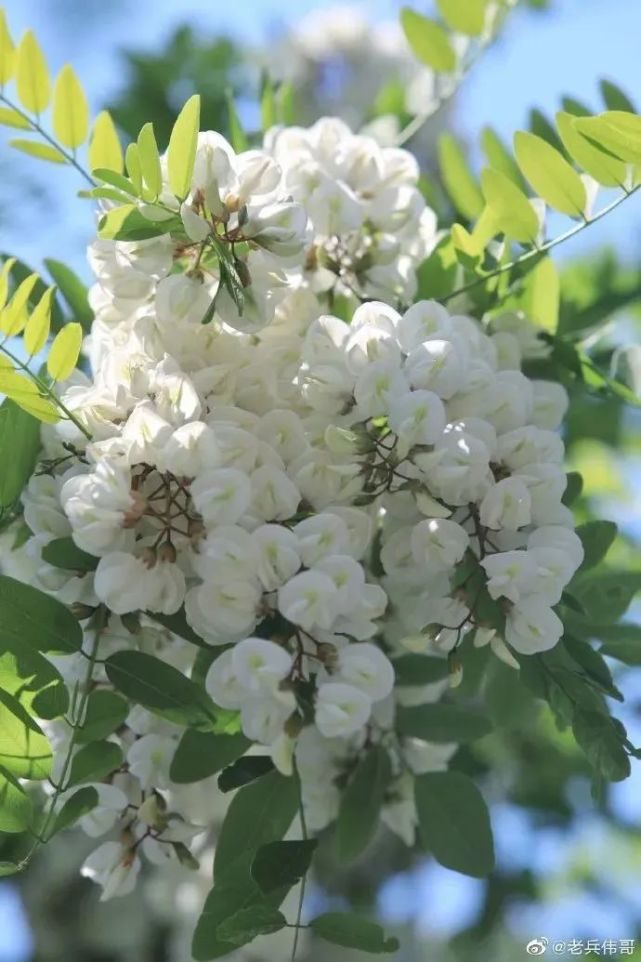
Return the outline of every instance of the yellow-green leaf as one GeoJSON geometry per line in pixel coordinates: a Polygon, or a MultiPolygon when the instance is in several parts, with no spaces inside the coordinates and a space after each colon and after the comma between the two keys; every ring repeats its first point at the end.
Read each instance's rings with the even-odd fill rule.
{"type": "Polygon", "coordinates": [[[437,0],[437,6],[446,24],[453,30],[469,36],[476,36],[482,33],[484,27],[487,4],[487,0],[437,0]]]}
{"type": "Polygon", "coordinates": [[[2,310],[7,301],[9,286],[9,275],[13,267],[16,262],[16,258],[8,258],[3,264],[0,274],[0,310],[2,310]]]}
{"type": "Polygon", "coordinates": [[[89,133],[89,109],[83,89],[75,73],[70,65],[65,65],[60,72],[55,84],[53,99],[53,128],[57,138],[65,146],[74,149],[83,144],[89,133]]]}
{"type": "Polygon", "coordinates": [[[577,119],[575,123],[576,129],[601,149],[628,163],[641,163],[641,116],[623,111],[608,111],[595,117],[582,117],[577,119]]]}
{"type": "Polygon", "coordinates": [[[481,132],[480,139],[481,146],[490,167],[502,173],[515,183],[518,188],[523,189],[524,183],[517,165],[513,157],[495,131],[487,125],[481,132]]]}
{"type": "Polygon", "coordinates": [[[599,83],[599,88],[604,101],[605,105],[608,110],[617,110],[627,112],[634,114],[637,112],[635,106],[625,92],[620,89],[616,84],[606,79],[601,79],[599,83]]]}
{"type": "Polygon", "coordinates": [[[481,175],[481,186],[488,206],[494,215],[498,229],[509,237],[520,242],[535,244],[539,230],[539,223],[535,212],[528,199],[516,185],[504,174],[491,168],[485,168],[481,175]]]}
{"type": "Polygon", "coordinates": [[[558,325],[560,293],[560,279],[555,265],[550,257],[543,257],[528,274],[525,283],[525,288],[522,304],[523,309],[534,323],[551,333],[555,332],[558,325]]]}
{"type": "Polygon", "coordinates": [[[13,371],[0,370],[0,393],[3,393],[30,414],[42,421],[49,423],[55,423],[60,419],[57,409],[52,402],[41,396],[36,386],[28,377],[13,371]]]}
{"type": "Polygon", "coordinates": [[[64,156],[55,148],[47,144],[40,142],[22,139],[13,139],[9,141],[10,146],[28,155],[39,159],[58,164],[64,164],[67,162],[64,156]]]}
{"type": "Polygon", "coordinates": [[[128,175],[138,195],[142,193],[142,171],[137,144],[131,142],[127,147],[125,153],[125,162],[128,175]]]}
{"type": "Polygon", "coordinates": [[[0,331],[9,336],[15,336],[21,332],[27,322],[27,302],[39,278],[35,272],[25,278],[15,291],[10,301],[0,316],[0,331]]]}
{"type": "Polygon", "coordinates": [[[72,322],[65,325],[56,336],[52,344],[47,360],[47,368],[52,380],[59,381],[67,379],[75,368],[79,357],[83,335],[82,326],[78,323],[72,322]]]}
{"type": "Polygon", "coordinates": [[[187,196],[190,190],[195,161],[200,118],[200,99],[199,95],[193,95],[185,104],[178,117],[171,132],[167,155],[168,174],[170,187],[175,196],[182,200],[187,196]]]}
{"type": "Polygon", "coordinates": [[[30,357],[40,352],[44,346],[50,334],[52,301],[56,288],[51,286],[44,294],[33,311],[26,324],[23,337],[26,352],[30,357]]]}
{"type": "Polygon", "coordinates": [[[521,170],[536,192],[552,207],[573,217],[583,217],[587,199],[585,187],[579,175],[557,150],[539,136],[528,132],[520,131],[515,134],[514,143],[516,158],[521,170]]]}
{"type": "Polygon", "coordinates": [[[111,170],[121,175],[124,165],[122,147],[114,124],[110,114],[103,110],[98,115],[94,123],[89,144],[89,164],[92,171],[99,169],[111,170]]]}
{"type": "Polygon", "coordinates": [[[31,129],[30,123],[17,111],[10,108],[0,108],[0,125],[6,126],[18,129],[27,130],[31,129]]]}
{"type": "Polygon", "coordinates": [[[141,129],[137,140],[139,160],[144,180],[149,192],[149,199],[156,199],[162,188],[162,177],[159,153],[152,123],[147,123],[141,129]]]}
{"type": "Polygon", "coordinates": [[[14,75],[15,67],[15,49],[7,25],[4,10],[0,8],[0,87],[4,86],[14,75]]]}
{"type": "Polygon", "coordinates": [[[405,6],[401,12],[401,24],[410,47],[415,56],[423,63],[431,67],[438,72],[452,72],[456,67],[457,61],[456,54],[445,30],[436,22],[405,6]]]}
{"type": "Polygon", "coordinates": [[[226,92],[226,97],[228,116],[229,139],[235,152],[239,153],[248,149],[249,145],[247,136],[240,121],[236,107],[232,90],[228,89],[226,92]]]}
{"type": "Polygon", "coordinates": [[[482,193],[478,184],[469,167],[461,146],[455,138],[449,133],[444,133],[438,140],[438,153],[441,176],[446,189],[457,211],[469,220],[475,219],[481,212],[484,206],[482,193]]]}
{"type": "Polygon", "coordinates": [[[32,31],[28,30],[21,39],[17,52],[17,65],[16,76],[18,97],[23,106],[29,111],[37,115],[41,114],[49,104],[50,96],[50,83],[47,65],[40,47],[32,31]]]}
{"type": "Polygon", "coordinates": [[[576,116],[560,111],[556,116],[556,121],[560,136],[567,151],[580,167],[593,177],[601,185],[611,187],[622,186],[626,179],[626,166],[624,162],[601,151],[590,143],[576,127],[576,116]]]}

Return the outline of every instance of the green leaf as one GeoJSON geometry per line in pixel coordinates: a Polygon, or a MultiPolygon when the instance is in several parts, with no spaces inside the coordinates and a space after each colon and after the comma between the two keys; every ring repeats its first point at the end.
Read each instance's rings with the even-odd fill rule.
{"type": "Polygon", "coordinates": [[[0,643],[19,655],[26,644],[37,650],[56,654],[67,654],[75,652],[81,648],[83,635],[79,623],[62,603],[37,589],[4,575],[0,575],[0,609],[2,616],[0,623],[0,643]]]}
{"type": "Polygon", "coordinates": [[[606,79],[599,80],[599,88],[605,105],[608,110],[628,112],[634,114],[637,112],[635,106],[624,92],[616,85],[612,82],[606,79]]]}
{"type": "Polygon", "coordinates": [[[218,787],[222,793],[226,793],[253,782],[274,771],[274,763],[269,755],[252,755],[239,758],[222,772],[218,780],[218,787]]]}
{"type": "Polygon", "coordinates": [[[127,701],[117,694],[105,689],[97,689],[89,693],[84,719],[77,733],[77,740],[80,744],[105,739],[114,732],[123,724],[129,713],[130,707],[127,701]]]}
{"type": "Polygon", "coordinates": [[[342,795],[336,829],[337,849],[342,860],[350,861],[359,856],[372,840],[379,825],[379,818],[385,794],[391,780],[391,765],[388,752],[381,746],[374,746],[363,756],[342,795]]]}
{"type": "Polygon", "coordinates": [[[523,730],[531,725],[536,716],[538,710],[530,692],[521,681],[519,673],[496,658],[493,658],[488,665],[484,690],[485,700],[490,717],[495,725],[509,729],[523,730]]]}
{"type": "Polygon", "coordinates": [[[125,165],[128,176],[135,188],[138,196],[142,196],[143,188],[143,178],[137,143],[130,143],[125,150],[125,165]]]}
{"type": "Polygon", "coordinates": [[[594,637],[602,641],[601,654],[612,657],[629,665],[641,665],[641,626],[634,624],[625,624],[610,626],[595,626],[593,632],[594,637]]]}
{"type": "Polygon", "coordinates": [[[184,784],[200,781],[217,773],[243,754],[251,743],[241,734],[230,735],[205,733],[187,729],[182,736],[171,763],[170,777],[173,782],[184,784]]]}
{"type": "Polygon", "coordinates": [[[450,133],[443,133],[438,140],[438,152],[441,177],[445,187],[457,211],[468,220],[475,220],[480,214],[484,205],[483,196],[477,181],[470,169],[460,144],[450,133]]]}
{"type": "Polygon", "coordinates": [[[559,112],[556,116],[556,123],[563,143],[568,153],[576,163],[600,184],[610,187],[620,187],[626,182],[626,167],[625,163],[603,152],[594,146],[577,128],[576,117],[569,113],[559,112]]]}
{"type": "Polygon", "coordinates": [[[569,506],[573,504],[581,494],[583,487],[583,479],[580,473],[576,472],[570,472],[566,475],[567,481],[567,485],[562,500],[564,505],[569,506]]]}
{"type": "Polygon", "coordinates": [[[40,301],[28,319],[23,334],[23,343],[26,354],[31,357],[39,353],[45,345],[50,335],[52,306],[56,288],[52,287],[45,292],[40,301]]]}
{"type": "Polygon", "coordinates": [[[0,110],[0,125],[11,127],[17,129],[30,130],[31,126],[27,119],[25,119],[23,115],[12,109],[3,107],[0,110]]]}
{"type": "Polygon", "coordinates": [[[16,79],[18,98],[27,111],[39,116],[48,107],[50,96],[50,81],[46,61],[36,38],[31,30],[27,30],[23,36],[17,50],[16,79]]]}
{"type": "Polygon", "coordinates": [[[572,726],[574,736],[593,767],[605,778],[611,781],[621,781],[630,775],[630,760],[621,742],[621,734],[615,721],[606,714],[580,709],[575,714],[572,726]]]}
{"type": "Polygon", "coordinates": [[[113,171],[120,174],[123,169],[123,152],[117,132],[110,114],[103,110],[97,116],[93,126],[89,147],[89,165],[92,173],[99,169],[113,171]]]}
{"type": "Polygon", "coordinates": [[[81,788],[68,798],[58,813],[52,827],[48,833],[47,840],[70,826],[94,809],[98,803],[98,792],[92,785],[81,788]]]}
{"type": "Polygon", "coordinates": [[[0,832],[11,833],[20,833],[28,829],[33,816],[33,809],[29,797],[13,774],[0,766],[0,832]]]}
{"type": "Polygon", "coordinates": [[[232,90],[228,89],[226,93],[228,116],[229,139],[233,148],[236,153],[241,153],[249,148],[249,144],[248,140],[237,113],[232,90]]]}
{"type": "Polygon", "coordinates": [[[209,728],[215,719],[215,708],[204,690],[171,665],[149,654],[132,650],[118,652],[108,658],[105,664],[105,669],[110,682],[128,698],[153,712],[178,724],[209,728]]]}
{"type": "Polygon", "coordinates": [[[418,60],[439,72],[451,72],[456,68],[457,62],[456,54],[447,34],[437,22],[422,15],[407,7],[401,9],[401,24],[410,47],[412,51],[418,60]]]}
{"type": "Polygon", "coordinates": [[[16,55],[14,45],[9,31],[7,26],[5,13],[3,9],[0,9],[0,86],[4,86],[13,77],[16,65],[16,55]]]}
{"type": "Polygon", "coordinates": [[[67,162],[63,154],[54,147],[42,142],[18,138],[9,140],[9,145],[14,148],[25,154],[38,159],[58,164],[66,164],[67,162]]]}
{"type": "Polygon", "coordinates": [[[264,71],[261,80],[261,96],[260,100],[261,116],[261,128],[263,132],[268,130],[277,124],[278,120],[277,114],[275,90],[273,82],[267,71],[264,71]]]}
{"type": "Polygon", "coordinates": [[[69,322],[59,331],[52,344],[47,357],[47,369],[50,376],[54,381],[64,381],[72,374],[77,364],[82,344],[83,334],[82,326],[76,322],[69,322]]]}
{"type": "Polygon", "coordinates": [[[521,242],[535,244],[539,230],[539,223],[535,212],[527,197],[523,193],[506,175],[487,167],[481,174],[481,186],[486,202],[496,218],[499,229],[512,239],[521,242]]]}
{"type": "Polygon", "coordinates": [[[437,244],[430,256],[422,262],[417,271],[418,293],[419,299],[440,298],[444,297],[453,290],[457,274],[459,270],[454,245],[450,236],[445,236],[437,244]]]}
{"type": "Polygon", "coordinates": [[[17,403],[23,410],[42,421],[48,423],[56,423],[59,419],[58,410],[54,404],[40,395],[39,390],[30,377],[24,376],[13,371],[0,366],[0,392],[17,403]]]}
{"type": "Polygon", "coordinates": [[[572,585],[572,593],[586,613],[586,621],[595,624],[618,621],[626,611],[636,594],[641,588],[641,572],[607,570],[605,571],[591,571],[578,577],[572,585]]]}
{"type": "Polygon", "coordinates": [[[257,851],[251,866],[251,875],[261,890],[266,894],[283,887],[290,888],[299,882],[309,869],[318,843],[317,839],[297,841],[276,841],[260,847],[257,851]]]}
{"type": "Polygon", "coordinates": [[[534,323],[550,333],[555,333],[558,327],[560,300],[560,278],[554,262],[549,256],[544,256],[536,265],[527,276],[524,282],[524,292],[520,305],[526,314],[534,323]]]}
{"type": "Polygon", "coordinates": [[[221,829],[216,848],[214,866],[214,876],[217,881],[235,861],[247,853],[255,853],[262,845],[282,839],[288,830],[298,809],[298,791],[294,777],[286,778],[278,772],[272,772],[257,781],[241,788],[232,800],[221,829]]]}
{"type": "Polygon", "coordinates": [[[22,871],[24,867],[22,864],[18,864],[5,861],[0,861],[0,877],[7,877],[18,873],[22,871]]]}
{"type": "Polygon", "coordinates": [[[587,641],[575,638],[566,634],[562,643],[573,659],[583,670],[586,676],[609,696],[623,702],[623,696],[614,684],[611,672],[606,662],[600,653],[596,652],[587,641]]]}
{"type": "Polygon", "coordinates": [[[356,949],[373,954],[386,954],[396,952],[400,946],[398,940],[392,937],[386,938],[382,927],[364,918],[351,914],[346,913],[330,912],[317,917],[310,922],[310,927],[316,935],[329,942],[343,947],[356,949]]]}
{"type": "Polygon", "coordinates": [[[93,741],[80,748],[73,757],[69,774],[68,785],[72,786],[86,782],[93,782],[100,781],[121,767],[123,760],[123,754],[119,745],[108,741],[93,741]]]}
{"type": "Polygon", "coordinates": [[[541,138],[529,132],[520,131],[515,134],[514,143],[516,158],[521,170],[536,192],[549,204],[556,209],[571,216],[582,218],[585,210],[587,199],[585,187],[578,174],[556,149],[541,138]]]}
{"type": "Polygon", "coordinates": [[[469,777],[459,772],[431,772],[415,778],[415,799],[421,837],[426,847],[443,866],[480,879],[487,876],[494,868],[494,847],[488,811],[482,796],[475,784],[469,777]]]}
{"type": "Polygon", "coordinates": [[[48,271],[70,309],[74,320],[78,321],[86,332],[88,331],[94,316],[88,301],[87,288],[73,270],[63,263],[55,259],[47,258],[44,263],[48,271]]]}
{"type": "Polygon", "coordinates": [[[58,76],[55,84],[53,96],[53,129],[57,138],[64,146],[75,149],[84,143],[89,133],[89,109],[83,89],[72,67],[68,64],[63,67],[58,76]]]}
{"type": "Polygon", "coordinates": [[[152,123],[147,123],[141,128],[137,141],[140,164],[143,176],[150,193],[150,199],[156,199],[162,190],[162,174],[159,153],[152,123]]]}
{"type": "Polygon", "coordinates": [[[575,120],[575,128],[599,149],[627,163],[641,164],[641,119],[638,115],[616,110],[603,113],[595,117],[583,117],[575,120]]]}
{"type": "Polygon", "coordinates": [[[501,173],[509,179],[522,191],[525,186],[518,167],[511,153],[506,147],[494,130],[487,125],[481,130],[480,140],[481,146],[490,167],[501,173]]]}
{"type": "Polygon", "coordinates": [[[217,929],[217,936],[221,941],[240,946],[244,945],[261,935],[269,935],[286,927],[287,923],[283,914],[275,908],[259,904],[239,911],[220,924],[217,929]]]}
{"type": "Polygon", "coordinates": [[[482,33],[485,23],[487,0],[437,0],[437,6],[445,22],[450,29],[468,36],[477,36],[482,33]]]}
{"type": "Polygon", "coordinates": [[[0,689],[0,764],[12,774],[21,778],[40,780],[47,778],[51,774],[52,752],[48,741],[36,723],[16,698],[0,689]]]}
{"type": "Polygon", "coordinates": [[[50,540],[42,549],[42,558],[49,564],[58,568],[85,573],[96,569],[99,559],[85,552],[77,546],[71,537],[50,540]]]}
{"type": "Polygon", "coordinates": [[[67,688],[61,678],[58,681],[51,684],[37,692],[31,702],[31,709],[34,714],[42,719],[49,720],[59,718],[65,714],[69,707],[69,693],[67,688]]]}
{"type": "Polygon", "coordinates": [[[616,523],[608,521],[596,520],[577,526],[576,533],[582,541],[585,555],[580,571],[595,567],[598,563],[604,559],[617,536],[618,531],[616,523]]]}
{"type": "Polygon", "coordinates": [[[146,612],[146,616],[162,625],[174,634],[202,648],[208,649],[215,652],[221,650],[207,644],[191,627],[186,619],[184,607],[181,607],[176,613],[169,615],[165,615],[155,612],[146,612]]]}
{"type": "Polygon", "coordinates": [[[0,508],[9,508],[16,502],[34,470],[41,445],[39,423],[11,400],[7,399],[0,405],[0,508]]]}
{"type": "Polygon", "coordinates": [[[103,239],[134,241],[149,239],[168,233],[174,225],[174,221],[178,222],[178,218],[160,222],[153,222],[147,219],[135,205],[123,205],[107,212],[101,219],[99,225],[99,237],[103,239]]]}
{"type": "Polygon", "coordinates": [[[441,703],[432,703],[413,707],[399,709],[397,715],[397,728],[400,733],[437,743],[464,742],[483,737],[492,730],[492,725],[486,715],[475,709],[466,708],[458,705],[441,703]]]}
{"type": "Polygon", "coordinates": [[[529,125],[531,132],[548,143],[551,147],[564,154],[564,147],[555,128],[545,115],[538,108],[534,108],[530,111],[529,118],[529,125]]]}
{"type": "Polygon", "coordinates": [[[172,129],[167,154],[167,164],[169,183],[171,190],[178,199],[183,200],[189,194],[194,169],[200,118],[200,95],[193,95],[184,105],[172,129]]]}
{"type": "Polygon", "coordinates": [[[393,664],[396,678],[396,684],[400,686],[412,686],[430,684],[448,677],[449,671],[447,659],[421,655],[408,654],[394,660],[393,664]]]}

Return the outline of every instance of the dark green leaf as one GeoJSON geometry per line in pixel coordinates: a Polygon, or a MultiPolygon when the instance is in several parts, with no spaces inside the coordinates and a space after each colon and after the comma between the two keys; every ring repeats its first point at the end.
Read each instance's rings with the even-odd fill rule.
{"type": "Polygon", "coordinates": [[[62,603],[42,592],[5,575],[0,575],[0,610],[2,614],[0,625],[0,643],[19,655],[26,644],[37,650],[53,653],[66,654],[78,651],[82,644],[82,630],[78,622],[62,603]]]}
{"type": "Polygon", "coordinates": [[[224,793],[234,790],[250,783],[274,771],[274,765],[269,755],[248,755],[238,759],[221,773],[218,779],[218,788],[224,793]]]}
{"type": "Polygon", "coordinates": [[[116,743],[105,741],[96,741],[85,745],[77,751],[72,760],[69,777],[69,785],[71,786],[87,782],[100,781],[122,766],[123,756],[121,748],[116,743]]]}
{"type": "Polygon", "coordinates": [[[119,695],[106,689],[97,689],[89,693],[83,725],[78,729],[77,740],[81,743],[85,743],[103,739],[115,732],[124,722],[130,710],[128,702],[119,695]]]}
{"type": "Polygon", "coordinates": [[[172,781],[183,784],[200,781],[220,771],[241,755],[248,749],[250,742],[241,734],[214,734],[187,729],[180,740],[171,763],[170,774],[172,781]]]}
{"type": "Polygon", "coordinates": [[[10,508],[18,499],[34,470],[41,446],[39,421],[30,415],[7,397],[0,406],[0,509],[10,508]]]}
{"type": "Polygon", "coordinates": [[[621,735],[614,720],[605,714],[580,709],[575,714],[572,727],[575,738],[594,768],[605,778],[611,781],[621,781],[630,775],[630,763],[629,758],[621,742],[621,735]]]}
{"type": "Polygon", "coordinates": [[[97,566],[99,559],[78,548],[71,536],[50,541],[42,549],[42,559],[54,567],[81,572],[93,571],[97,566]]]}
{"type": "Polygon", "coordinates": [[[487,876],[494,868],[494,848],[489,816],[485,802],[474,782],[465,774],[453,772],[431,772],[417,777],[415,783],[415,798],[421,836],[426,847],[442,865],[467,875],[481,878],[487,876]]]}
{"type": "Polygon", "coordinates": [[[576,534],[581,538],[585,554],[580,570],[585,570],[596,566],[607,554],[617,535],[617,525],[609,521],[596,520],[580,525],[576,528],[576,534]]]}
{"type": "Polygon", "coordinates": [[[221,941],[240,946],[244,945],[259,936],[271,934],[285,928],[287,924],[286,920],[282,913],[276,909],[268,906],[259,904],[239,911],[225,920],[217,927],[217,936],[221,941]]]}
{"type": "Polygon", "coordinates": [[[63,263],[54,259],[46,258],[44,262],[50,274],[71,311],[72,319],[80,323],[85,331],[89,331],[94,315],[88,301],[86,285],[80,280],[73,270],[63,263]]]}
{"type": "Polygon", "coordinates": [[[166,615],[155,612],[146,612],[147,616],[162,625],[173,633],[186,640],[200,647],[209,648],[215,650],[202,639],[191,627],[188,623],[185,616],[184,607],[181,607],[178,611],[170,615],[166,615]]]}
{"type": "Polygon", "coordinates": [[[485,689],[485,699],[489,715],[495,725],[511,729],[522,729],[532,724],[537,712],[537,706],[528,690],[520,680],[519,673],[496,658],[493,658],[488,667],[485,689]]]}
{"type": "Polygon", "coordinates": [[[634,624],[623,624],[614,626],[594,626],[591,634],[603,642],[601,654],[612,657],[629,665],[641,665],[641,626],[634,624]]]}
{"type": "Polygon", "coordinates": [[[260,847],[257,851],[251,866],[251,875],[261,890],[266,894],[283,887],[291,888],[306,874],[311,864],[313,856],[318,844],[316,839],[296,841],[276,841],[260,847]]]}
{"type": "Polygon", "coordinates": [[[570,472],[566,475],[567,481],[567,485],[563,497],[563,504],[570,506],[575,502],[582,492],[583,486],[583,480],[581,475],[577,472],[570,472]]]}
{"type": "Polygon", "coordinates": [[[623,701],[623,697],[614,684],[611,673],[603,657],[591,647],[588,642],[566,635],[563,640],[563,644],[571,656],[584,671],[589,678],[608,695],[616,700],[623,701]]]}
{"type": "Polygon", "coordinates": [[[386,790],[391,779],[391,765],[388,753],[382,746],[373,746],[359,763],[342,795],[336,829],[337,845],[339,854],[342,859],[349,861],[360,855],[373,838],[378,827],[380,814],[386,790]]]}
{"type": "Polygon", "coordinates": [[[53,826],[50,830],[47,839],[51,839],[54,835],[72,825],[79,819],[94,809],[98,803],[98,792],[92,785],[81,788],[68,798],[56,816],[53,826]]]}
{"type": "Polygon", "coordinates": [[[571,592],[586,612],[587,618],[595,624],[618,621],[625,612],[636,594],[641,588],[641,572],[608,570],[604,571],[590,571],[574,581],[571,592]]]}
{"type": "Polygon", "coordinates": [[[364,918],[346,913],[330,912],[317,917],[310,922],[310,926],[313,932],[325,940],[342,947],[351,948],[374,954],[386,954],[396,952],[400,946],[398,940],[392,937],[387,938],[382,927],[364,918]]]}
{"type": "Polygon", "coordinates": [[[428,684],[447,678],[449,672],[447,659],[421,655],[408,654],[393,661],[397,686],[412,686],[428,684]]]}
{"type": "Polygon", "coordinates": [[[635,107],[632,102],[624,92],[616,85],[612,82],[606,79],[601,79],[599,83],[599,88],[607,110],[626,111],[633,114],[637,112],[635,107]]]}
{"type": "Polygon", "coordinates": [[[234,100],[233,91],[228,89],[227,94],[228,124],[229,138],[233,148],[238,153],[243,152],[249,148],[249,144],[248,139],[238,116],[234,100]]]}
{"type": "Polygon", "coordinates": [[[464,742],[483,737],[492,730],[492,725],[486,715],[477,710],[451,704],[434,703],[399,709],[397,715],[397,729],[402,734],[420,738],[437,743],[464,742]]]}

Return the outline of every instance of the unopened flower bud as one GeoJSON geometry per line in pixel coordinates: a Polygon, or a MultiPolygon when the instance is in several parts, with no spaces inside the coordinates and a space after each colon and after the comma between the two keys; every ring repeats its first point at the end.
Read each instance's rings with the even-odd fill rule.
{"type": "Polygon", "coordinates": [[[338,650],[333,644],[327,643],[322,643],[318,645],[317,654],[320,661],[330,670],[336,668],[338,661],[338,650]]]}
{"type": "Polygon", "coordinates": [[[79,621],[86,620],[92,616],[96,609],[89,605],[79,602],[75,602],[71,604],[71,611],[74,617],[79,621]]]}
{"type": "Polygon", "coordinates": [[[235,258],[234,265],[243,288],[251,287],[252,280],[250,272],[246,262],[235,258]]]}
{"type": "Polygon", "coordinates": [[[160,562],[175,563],[177,558],[177,554],[175,546],[170,542],[168,541],[161,544],[157,552],[157,557],[160,562]]]}
{"type": "Polygon", "coordinates": [[[294,739],[300,734],[304,726],[304,719],[296,711],[286,720],[284,727],[284,731],[289,738],[294,739]]]}
{"type": "Polygon", "coordinates": [[[146,511],[147,505],[147,501],[144,495],[140,492],[136,490],[131,490],[131,504],[123,518],[123,527],[128,528],[134,527],[146,511]]]}
{"type": "Polygon", "coordinates": [[[149,569],[153,568],[156,564],[158,560],[156,550],[150,547],[143,547],[137,554],[137,556],[142,563],[149,569]]]}

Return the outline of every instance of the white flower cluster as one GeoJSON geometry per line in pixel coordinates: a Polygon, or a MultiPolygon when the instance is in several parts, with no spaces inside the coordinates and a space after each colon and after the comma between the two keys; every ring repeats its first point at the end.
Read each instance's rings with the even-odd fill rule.
{"type": "MultiPolygon", "coordinates": [[[[373,297],[411,302],[415,270],[433,241],[434,222],[416,187],[418,172],[410,155],[352,134],[340,121],[325,119],[310,129],[273,130],[265,150],[236,154],[218,134],[200,134],[192,192],[180,210],[188,240],[95,241],[89,255],[98,279],[90,294],[96,317],[87,345],[93,378],[78,374],[64,387],[63,401],[93,436],[89,444],[69,422],[44,432],[50,473],[33,478],[23,500],[35,583],[86,613],[101,605],[109,614],[99,658],[127,649],[145,650],[189,675],[195,648],[152,619],[179,613],[215,654],[204,685],[218,707],[238,714],[241,731],[286,774],[299,770],[309,823],[318,830],[335,818],[343,784],[366,745],[382,744],[390,754],[393,776],[382,817],[411,845],[416,827],[411,774],[445,767],[456,745],[431,745],[395,732],[395,707],[437,700],[447,681],[421,687],[395,686],[394,659],[404,652],[453,652],[469,631],[506,661],[554,646],[563,628],[553,609],[583,557],[570,512],[561,503],[566,481],[558,429],[568,401],[559,385],[527,379],[520,361],[541,349],[531,326],[517,314],[494,318],[488,326],[424,300],[402,313],[373,297]],[[43,562],[40,553],[49,540],[68,537],[97,560],[96,569],[80,576],[43,562]],[[212,228],[218,245],[228,245],[244,289],[243,313],[205,249],[212,228]],[[335,296],[351,299],[351,324],[330,314],[335,296]]],[[[87,860],[85,871],[104,885],[104,897],[131,890],[143,852],[152,862],[190,858],[185,845],[211,825],[211,790],[203,811],[198,786],[173,785],[168,772],[181,729],[133,704],[123,727],[110,737],[123,748],[125,766],[97,785],[99,804],[81,823],[95,837],[119,825],[119,841],[107,841],[87,860]]],[[[56,659],[70,687],[85,675],[86,656],[56,659]]],[[[51,724],[62,759],[71,735],[65,722],[51,724]]],[[[108,691],[110,682],[98,664],[93,684],[108,691]]]]}

